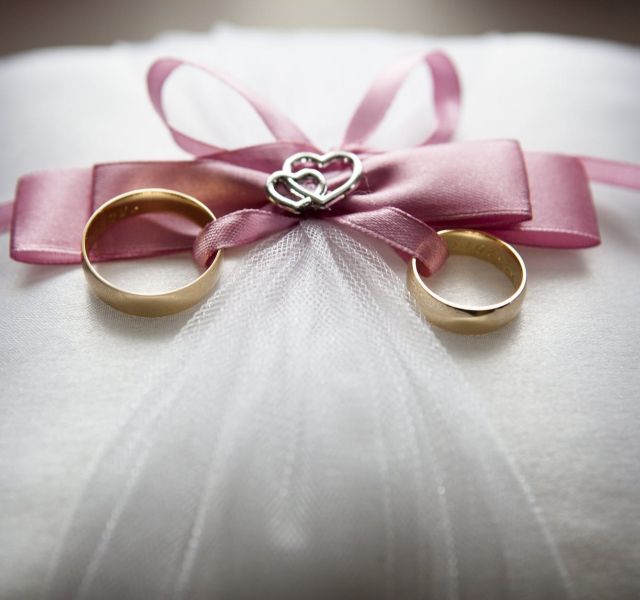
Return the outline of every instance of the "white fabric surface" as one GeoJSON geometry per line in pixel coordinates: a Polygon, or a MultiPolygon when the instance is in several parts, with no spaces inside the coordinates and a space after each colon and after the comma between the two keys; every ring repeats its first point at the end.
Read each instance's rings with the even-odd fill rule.
{"type": "MultiPolygon", "coordinates": [[[[466,101],[458,139],[515,137],[528,149],[565,151],[640,162],[640,51],[610,44],[533,35],[491,36],[469,39],[435,39],[377,33],[267,32],[222,27],[206,35],[167,35],[149,43],[100,49],[49,50],[3,59],[0,63],[1,196],[10,200],[16,178],[27,171],[127,159],[182,158],[151,110],[145,94],[144,72],[157,56],[173,55],[223,67],[283,109],[321,146],[335,146],[362,92],[379,68],[397,56],[420,49],[443,48],[451,53],[461,72],[466,101]],[[298,77],[308,60],[318,71],[317,81],[298,77]]],[[[640,409],[637,404],[638,313],[636,309],[640,213],[637,194],[598,186],[595,192],[604,245],[587,251],[561,251],[521,248],[530,273],[529,293],[521,318],[495,335],[470,338],[425,329],[425,337],[446,350],[440,365],[456,364],[528,482],[579,598],[631,598],[640,594],[640,490],[638,475],[640,409]]],[[[0,258],[0,348],[3,356],[0,416],[0,598],[31,598],[40,593],[70,514],[100,448],[111,440],[118,426],[151,385],[148,372],[185,367],[154,363],[194,312],[152,321],[124,316],[95,301],[87,291],[81,270],[75,267],[41,267],[12,263],[5,251],[0,258]]],[[[219,88],[181,79],[187,91],[179,93],[177,80],[170,91],[177,123],[233,146],[267,139],[266,133],[219,88]]],[[[418,75],[402,96],[380,138],[398,147],[419,140],[424,98],[415,91],[423,83],[418,75]]],[[[170,281],[186,275],[175,260],[156,261],[170,281]]],[[[226,262],[225,277],[231,277],[238,251],[226,262]]],[[[376,381],[365,379],[351,384],[375,389],[376,381]]],[[[301,381],[293,392],[313,397],[301,381]]],[[[452,400],[459,393],[457,379],[451,385],[452,400]]],[[[389,257],[391,266],[401,275],[402,266],[389,257]]],[[[416,596],[416,589],[405,589],[404,597],[416,596]]],[[[141,568],[132,560],[123,570],[141,568]]]]}

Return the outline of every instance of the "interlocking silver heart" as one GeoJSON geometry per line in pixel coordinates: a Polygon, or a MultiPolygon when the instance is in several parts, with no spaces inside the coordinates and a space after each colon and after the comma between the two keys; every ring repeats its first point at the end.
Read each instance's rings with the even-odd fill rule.
{"type": "Polygon", "coordinates": [[[266,188],[270,201],[292,212],[299,213],[309,208],[318,209],[324,209],[343,198],[356,188],[362,175],[362,163],[356,154],[345,151],[334,151],[321,155],[310,152],[302,152],[294,154],[285,160],[282,169],[271,174],[267,180],[266,188]],[[347,181],[330,190],[325,175],[320,169],[326,169],[330,164],[338,161],[352,169],[347,181]],[[283,187],[290,193],[289,197],[278,190],[279,185],[283,187]],[[310,181],[316,184],[310,189],[305,183],[310,181]],[[297,170],[298,165],[304,167],[297,170]],[[315,167],[310,169],[308,165],[315,167]]]}

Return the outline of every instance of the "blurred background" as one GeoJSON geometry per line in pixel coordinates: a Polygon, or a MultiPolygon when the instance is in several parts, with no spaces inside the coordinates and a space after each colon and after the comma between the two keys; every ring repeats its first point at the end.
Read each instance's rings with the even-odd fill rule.
{"type": "Polygon", "coordinates": [[[640,0],[327,0],[311,2],[303,0],[70,0],[0,0],[0,54],[4,55],[33,48],[67,45],[106,44],[121,40],[132,41],[148,39],[158,33],[169,30],[207,31],[216,22],[229,22],[241,25],[286,28],[379,28],[397,31],[418,32],[433,35],[470,35],[493,31],[538,31],[608,39],[640,45],[640,0]]]}

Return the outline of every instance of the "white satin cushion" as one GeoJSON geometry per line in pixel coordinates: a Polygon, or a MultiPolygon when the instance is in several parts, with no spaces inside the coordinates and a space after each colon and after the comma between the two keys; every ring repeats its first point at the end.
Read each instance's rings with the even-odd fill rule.
{"type": "MultiPolygon", "coordinates": [[[[144,87],[145,69],[158,56],[175,55],[224,68],[282,108],[321,146],[337,145],[352,111],[375,73],[396,56],[419,49],[442,48],[454,56],[464,85],[464,109],[458,139],[517,137],[527,149],[552,150],[640,162],[640,50],[612,44],[539,35],[491,35],[475,38],[438,39],[368,32],[276,32],[220,27],[207,34],[168,34],[145,44],[37,51],[0,60],[0,170],[0,195],[9,201],[16,177],[28,171],[120,160],[183,158],[151,110],[144,87]],[[305,70],[312,63],[315,76],[305,70]]],[[[637,263],[640,246],[640,211],[638,194],[599,186],[593,187],[602,230],[603,246],[582,252],[521,248],[530,273],[529,293],[521,319],[508,328],[484,337],[462,337],[437,331],[438,338],[465,375],[531,486],[580,598],[630,598],[640,593],[640,486],[637,474],[640,451],[637,359],[640,354],[637,263]]],[[[97,448],[114,435],[117,426],[146,385],[147,367],[193,313],[152,321],[128,318],[100,304],[88,294],[80,268],[35,266],[13,263],[8,256],[8,235],[0,259],[0,353],[1,357],[0,461],[0,598],[31,598],[41,590],[52,555],[97,448]]],[[[182,93],[177,79],[170,100],[176,123],[233,147],[267,139],[267,134],[225,91],[185,79],[182,93]]],[[[418,74],[401,96],[378,142],[401,146],[418,140],[425,107],[418,74]]],[[[168,283],[186,275],[182,262],[169,260],[156,263],[168,283]]]]}

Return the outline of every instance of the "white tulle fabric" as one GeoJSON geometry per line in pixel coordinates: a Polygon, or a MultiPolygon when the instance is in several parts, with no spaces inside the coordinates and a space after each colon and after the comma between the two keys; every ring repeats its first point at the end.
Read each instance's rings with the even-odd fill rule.
{"type": "Polygon", "coordinates": [[[529,491],[479,410],[471,390],[428,325],[419,319],[401,278],[373,247],[328,224],[308,222],[253,249],[164,351],[182,363],[157,358],[145,394],[91,468],[52,563],[46,596],[53,599],[222,598],[480,598],[557,599],[570,595],[570,585],[529,491]]]}

